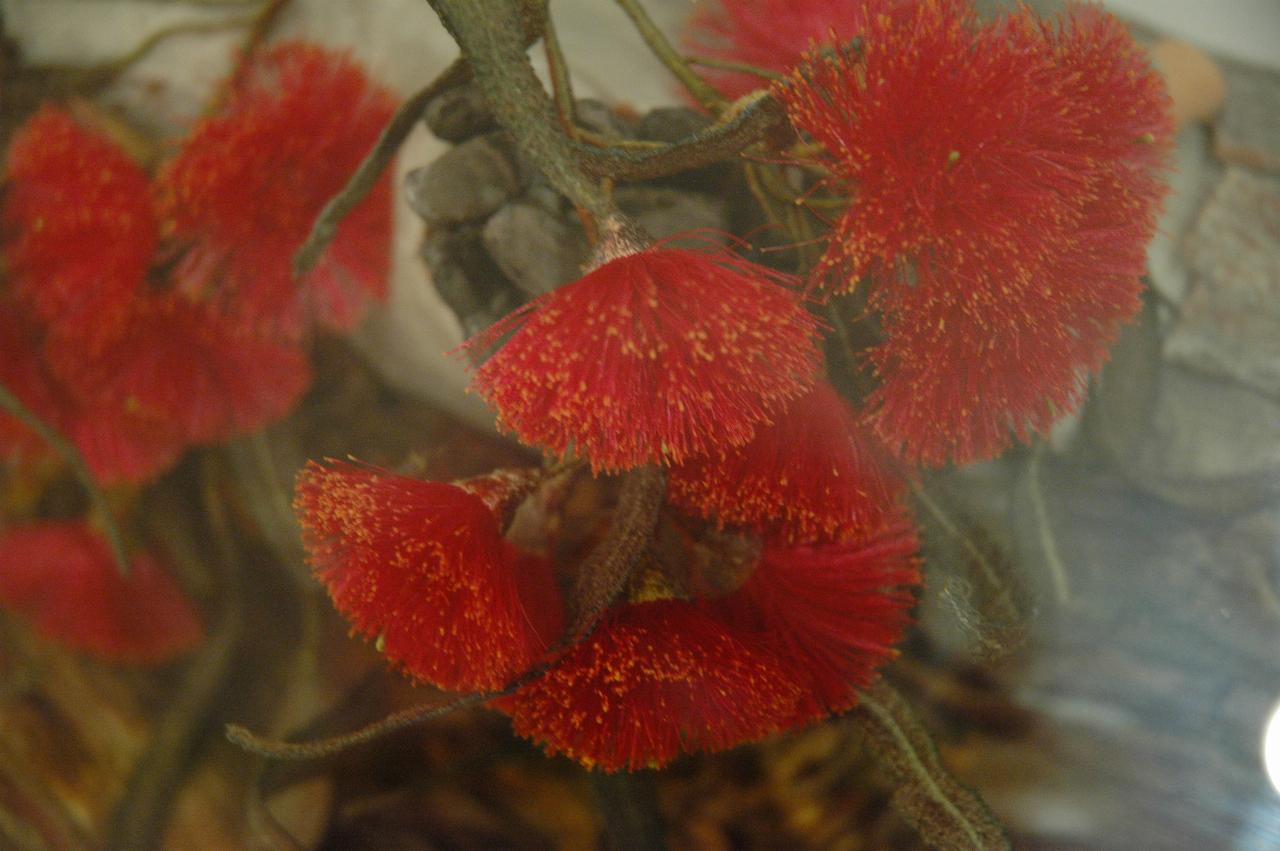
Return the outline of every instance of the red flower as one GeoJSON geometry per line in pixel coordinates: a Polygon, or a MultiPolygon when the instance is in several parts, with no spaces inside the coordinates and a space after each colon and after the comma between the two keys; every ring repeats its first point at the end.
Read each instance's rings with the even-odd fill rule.
{"type": "Polygon", "coordinates": [[[452,691],[500,689],[514,676],[531,666],[547,647],[545,633],[553,629],[559,614],[527,613],[520,594],[521,585],[543,609],[555,600],[549,561],[524,558],[502,538],[498,516],[502,510],[461,486],[412,479],[374,469],[333,462],[326,466],[311,462],[299,476],[295,501],[310,562],[339,609],[362,636],[377,638],[384,655],[411,675],[452,691]],[[519,578],[520,570],[546,572],[538,576],[519,578]]]}
{"type": "Polygon", "coordinates": [[[902,486],[879,457],[875,443],[856,422],[847,405],[829,384],[821,382],[808,394],[792,403],[774,424],[760,427],[752,440],[744,446],[727,448],[672,469],[668,481],[668,497],[675,505],[709,519],[779,535],[793,543],[812,543],[839,539],[855,531],[878,525],[887,512],[892,512],[902,486]]]}
{"type": "Polygon", "coordinates": [[[513,335],[477,371],[472,386],[497,409],[501,421],[523,441],[563,454],[572,449],[587,457],[595,470],[625,469],[648,463],[677,463],[719,447],[745,444],[755,430],[811,385],[820,359],[813,338],[818,323],[774,272],[733,257],[683,249],[652,248],[612,259],[573,283],[545,295],[523,307],[468,344],[473,350],[487,347],[508,331],[513,335]]]}
{"type": "Polygon", "coordinates": [[[295,283],[290,264],[321,208],[341,187],[370,149],[395,109],[389,92],[371,83],[355,61],[312,45],[286,42],[260,54],[235,87],[222,114],[198,124],[177,158],[160,173],[158,193],[163,212],[171,219],[172,236],[189,246],[176,272],[180,288],[189,293],[216,291],[230,313],[296,336],[315,323],[342,331],[354,326],[369,298],[384,297],[389,266],[391,212],[389,183],[386,177],[340,225],[337,235],[314,269],[295,283]]]}
{"type": "Polygon", "coordinates": [[[103,135],[81,125],[60,107],[44,106],[15,133],[8,152],[8,178],[2,219],[5,238],[5,255],[14,294],[34,309],[42,321],[63,326],[70,333],[93,336],[117,328],[129,303],[139,290],[156,248],[158,231],[145,172],[116,144],[103,135]]]}
{"type": "Polygon", "coordinates": [[[857,703],[857,692],[870,684],[877,669],[897,654],[893,647],[900,640],[909,622],[908,611],[915,602],[909,588],[919,583],[917,538],[911,524],[900,516],[859,539],[837,544],[798,547],[766,546],[753,573],[742,587],[727,597],[702,603],[703,608],[738,631],[762,636],[782,659],[787,670],[805,689],[798,720],[803,721],[846,710],[857,703]]]}
{"type": "Polygon", "coordinates": [[[114,660],[147,663],[164,662],[193,648],[203,638],[199,616],[170,575],[152,554],[136,555],[127,578],[120,575],[106,541],[82,521],[46,522],[12,530],[0,539],[0,603],[30,620],[43,638],[114,660]]]}
{"type": "Polygon", "coordinates": [[[205,305],[194,304],[181,296],[148,296],[137,299],[121,331],[96,352],[86,351],[81,340],[55,335],[49,349],[52,364],[77,399],[92,407],[125,410],[175,427],[189,442],[199,443],[221,440],[254,430],[287,414],[310,382],[310,367],[305,355],[293,345],[269,340],[232,324],[205,305]]]}
{"type": "Polygon", "coordinates": [[[158,476],[174,463],[188,446],[185,435],[177,423],[155,414],[131,410],[127,403],[101,402],[94,404],[77,404],[68,400],[63,429],[64,433],[79,449],[95,479],[104,484],[123,482],[140,483],[158,476]]]}
{"type": "MultiPolygon", "coordinates": [[[[0,380],[26,407],[77,446],[95,477],[104,483],[147,480],[176,460],[187,442],[178,424],[154,412],[142,411],[125,399],[77,400],[49,369],[43,354],[45,339],[20,305],[0,301],[0,380]]],[[[13,460],[44,458],[52,451],[45,441],[11,415],[0,414],[0,453],[13,460]]],[[[78,345],[88,345],[84,338],[76,338],[78,345]]]]}
{"type": "Polygon", "coordinates": [[[1097,10],[1073,11],[1056,26],[1038,23],[1025,8],[984,27],[959,5],[922,0],[907,20],[875,19],[858,49],[832,57],[815,56],[778,90],[795,122],[829,150],[831,170],[854,194],[820,266],[845,291],[869,274],[874,286],[870,303],[882,313],[885,342],[870,354],[883,386],[872,396],[873,422],[881,437],[913,462],[963,462],[999,453],[1013,433],[1024,439],[1078,404],[1088,371],[1099,366],[1117,327],[1136,310],[1142,254],[1164,191],[1156,173],[1166,162],[1170,127],[1160,82],[1121,27],[1097,10]]]}
{"type": "Polygon", "coordinates": [[[585,640],[568,650],[553,668],[518,690],[504,706],[510,708],[516,733],[540,741],[549,753],[562,753],[580,762],[609,771],[663,766],[682,752],[717,751],[762,737],[780,728],[794,716],[800,692],[790,675],[773,655],[752,645],[690,604],[672,599],[622,605],[605,618],[585,640]]]}
{"type": "MultiPolygon", "coordinates": [[[[871,20],[881,15],[900,16],[910,5],[909,0],[706,0],[696,7],[684,39],[691,51],[746,64],[781,73],[789,71],[800,63],[806,51],[814,45],[848,41],[864,31],[871,20]]],[[[727,97],[736,98],[764,85],[764,81],[751,73],[712,71],[707,75],[727,97]]]]}

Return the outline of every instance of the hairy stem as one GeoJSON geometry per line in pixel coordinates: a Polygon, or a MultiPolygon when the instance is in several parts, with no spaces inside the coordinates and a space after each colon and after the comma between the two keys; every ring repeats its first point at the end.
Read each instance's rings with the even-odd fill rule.
{"type": "Polygon", "coordinates": [[[660,467],[651,465],[635,469],[627,474],[608,533],[582,564],[570,604],[571,616],[565,639],[570,642],[578,640],[587,634],[601,615],[623,590],[632,572],[649,545],[656,527],[666,488],[665,475],[660,467]]]}

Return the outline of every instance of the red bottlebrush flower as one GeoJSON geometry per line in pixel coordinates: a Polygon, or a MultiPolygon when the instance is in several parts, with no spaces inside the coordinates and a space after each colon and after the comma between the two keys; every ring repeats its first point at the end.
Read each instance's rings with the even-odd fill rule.
{"type": "Polygon", "coordinates": [[[878,667],[897,654],[893,647],[903,636],[914,600],[910,589],[919,583],[917,536],[911,524],[900,516],[857,540],[819,546],[787,547],[774,544],[766,546],[755,569],[743,586],[727,597],[703,602],[703,608],[737,630],[764,636],[806,693],[798,715],[804,721],[851,708],[857,701],[857,691],[869,685],[878,667]]]}
{"type": "Polygon", "coordinates": [[[159,233],[146,174],[114,141],[78,123],[69,113],[59,107],[45,106],[16,131],[8,150],[8,181],[2,217],[7,267],[14,294],[33,308],[43,322],[63,326],[68,332],[90,336],[114,329],[141,285],[156,248],[159,233]]]}
{"type": "Polygon", "coordinates": [[[189,247],[175,274],[181,288],[192,294],[214,290],[230,313],[296,336],[315,323],[342,331],[357,323],[368,300],[384,297],[389,269],[391,215],[389,182],[386,177],[340,225],[335,238],[312,271],[295,283],[290,263],[324,204],[338,191],[371,148],[396,107],[390,92],[371,83],[355,61],[313,45],[287,42],[260,53],[232,91],[223,113],[198,125],[176,159],[163,169],[158,179],[161,209],[171,222],[172,236],[189,247]]]}
{"type": "Polygon", "coordinates": [[[80,340],[54,335],[48,349],[53,366],[77,399],[92,407],[118,408],[173,426],[191,443],[216,441],[252,431],[287,414],[311,381],[308,359],[296,346],[265,338],[236,325],[209,308],[180,296],[149,296],[136,301],[120,333],[93,351],[87,351],[80,340]]]}
{"type": "Polygon", "coordinates": [[[544,560],[524,559],[503,539],[494,507],[461,486],[413,479],[349,464],[311,462],[299,476],[295,500],[310,563],[338,607],[362,636],[377,638],[385,655],[411,675],[450,690],[487,690],[501,688],[514,676],[531,666],[547,648],[541,633],[556,619],[541,612],[529,615],[521,599],[519,588],[536,589],[529,603],[548,606],[550,564],[544,560]],[[521,570],[547,571],[547,576],[519,578],[521,570]]]}
{"type": "Polygon", "coordinates": [[[1038,22],[1025,8],[983,27],[961,6],[922,0],[904,21],[879,18],[870,25],[859,50],[832,57],[813,56],[779,91],[794,121],[828,149],[832,171],[854,194],[820,266],[824,274],[845,276],[835,289],[851,289],[864,274],[873,278],[871,305],[881,311],[886,340],[869,356],[883,384],[872,397],[872,421],[881,438],[910,461],[933,464],[990,457],[1008,445],[1012,434],[1024,439],[1078,404],[1088,372],[1100,364],[1117,327],[1136,310],[1143,251],[1164,191],[1156,172],[1166,163],[1170,125],[1161,84],[1122,28],[1099,10],[1075,10],[1055,24],[1038,22]]]}
{"type": "Polygon", "coordinates": [[[780,536],[793,543],[812,543],[839,539],[855,531],[878,525],[886,513],[894,511],[902,485],[878,455],[879,449],[854,418],[847,405],[830,385],[821,381],[810,393],[794,402],[772,425],[762,426],[747,445],[722,450],[671,469],[668,480],[668,497],[675,505],[719,523],[743,526],[780,536]]]}
{"type": "Polygon", "coordinates": [[[659,600],[621,606],[605,618],[585,640],[569,649],[553,668],[516,691],[508,703],[516,733],[540,742],[549,753],[562,753],[586,765],[609,771],[663,766],[682,752],[721,750],[768,735],[793,719],[800,693],[792,677],[773,655],[750,644],[688,602],[659,600]]]}
{"type": "Polygon", "coordinates": [[[812,385],[820,358],[813,337],[819,324],[774,272],[730,256],[676,248],[652,248],[612,259],[570,284],[534,300],[465,345],[473,349],[487,347],[508,331],[513,335],[477,370],[472,386],[497,409],[501,422],[523,441],[563,454],[572,448],[589,459],[595,470],[627,469],[647,463],[677,463],[719,447],[744,444],[763,423],[812,385]]]}
{"type": "Polygon", "coordinates": [[[121,577],[105,539],[82,521],[44,522],[11,530],[0,539],[0,603],[30,620],[43,638],[117,661],[156,663],[166,661],[195,647],[204,633],[197,613],[160,561],[148,553],[135,556],[128,577],[121,577]]]}
{"type": "MultiPolygon", "coordinates": [[[[782,73],[793,69],[813,45],[847,41],[863,32],[869,21],[880,15],[900,16],[911,3],[907,0],[704,0],[696,8],[690,20],[684,41],[691,51],[782,73]]],[[[739,72],[711,71],[708,76],[727,97],[736,98],[762,86],[766,83],[755,75],[739,72]]]]}

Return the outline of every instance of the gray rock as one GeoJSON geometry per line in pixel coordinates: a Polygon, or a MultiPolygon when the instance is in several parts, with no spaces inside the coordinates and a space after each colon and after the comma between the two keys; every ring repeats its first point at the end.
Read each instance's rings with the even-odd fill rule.
{"type": "Polygon", "coordinates": [[[1235,63],[1224,63],[1227,91],[1222,113],[1215,125],[1216,152],[1224,160],[1270,171],[1280,171],[1280,73],[1267,69],[1235,63]]]}
{"type": "Polygon", "coordinates": [[[636,130],[637,137],[643,140],[671,143],[683,140],[708,126],[711,122],[710,117],[686,107],[658,107],[645,114],[638,123],[636,130]]]}
{"type": "Polygon", "coordinates": [[[655,239],[663,239],[678,233],[701,230],[700,239],[692,240],[694,244],[710,241],[722,244],[726,241],[727,222],[723,200],[715,197],[659,186],[634,185],[619,188],[614,195],[619,207],[655,239]]]}
{"type": "Polygon", "coordinates": [[[429,102],[424,113],[424,122],[434,135],[445,141],[457,143],[494,130],[497,126],[479,90],[470,83],[448,89],[429,102]]]}
{"type": "Polygon", "coordinates": [[[607,137],[634,138],[636,131],[635,122],[626,118],[600,101],[592,99],[579,99],[575,104],[575,119],[577,124],[587,130],[607,137]]]}
{"type": "Polygon", "coordinates": [[[1177,135],[1173,171],[1167,175],[1170,191],[1157,231],[1148,248],[1148,272],[1151,285],[1170,303],[1180,305],[1191,285],[1194,275],[1182,251],[1182,244],[1187,233],[1194,225],[1197,217],[1222,175],[1222,165],[1212,154],[1209,128],[1201,125],[1184,127],[1177,135]]]}
{"type": "Polygon", "coordinates": [[[429,165],[411,171],[406,177],[406,195],[409,205],[428,223],[458,223],[483,219],[520,193],[524,183],[509,141],[501,135],[494,134],[469,140],[449,150],[429,165]]]}
{"type": "Polygon", "coordinates": [[[1145,489],[1178,504],[1202,510],[1231,513],[1264,504],[1280,496],[1280,405],[1242,386],[1167,364],[1160,374],[1160,387],[1150,434],[1129,456],[1126,469],[1145,489]]]}
{"type": "Polygon", "coordinates": [[[1196,278],[1166,342],[1165,355],[1173,361],[1256,388],[1273,397],[1280,398],[1280,178],[1237,167],[1230,167],[1215,189],[1187,242],[1187,259],[1196,278]]]}
{"type": "Polygon", "coordinates": [[[491,324],[519,303],[519,297],[484,248],[481,227],[476,224],[452,229],[440,228],[428,229],[420,253],[431,274],[433,284],[442,299],[459,320],[467,337],[491,324]]]}
{"type": "Polygon", "coordinates": [[[503,207],[486,222],[483,231],[483,242],[490,255],[505,275],[522,291],[532,296],[542,294],[578,277],[588,253],[588,247],[582,230],[555,213],[550,212],[541,206],[523,202],[514,202],[503,207]]]}

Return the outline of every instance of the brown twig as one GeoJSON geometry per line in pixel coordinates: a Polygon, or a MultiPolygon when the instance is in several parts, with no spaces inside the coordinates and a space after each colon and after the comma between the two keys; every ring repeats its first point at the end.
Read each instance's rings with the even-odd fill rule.
{"type": "Polygon", "coordinates": [[[726,102],[719,92],[689,67],[687,62],[655,24],[637,0],[615,0],[631,20],[639,33],[656,57],[667,67],[699,104],[713,112],[718,112],[725,107],[726,102]]]}
{"type": "Polygon", "coordinates": [[[341,190],[328,201],[316,219],[306,239],[293,258],[294,277],[301,277],[310,271],[333,239],[341,222],[368,194],[379,180],[431,101],[441,93],[470,79],[470,65],[463,59],[457,59],[430,83],[412,96],[399,107],[383,129],[373,147],[341,190]]]}
{"type": "Polygon", "coordinates": [[[270,759],[283,760],[308,760],[333,755],[352,747],[462,708],[479,704],[509,694],[512,689],[498,692],[483,692],[459,696],[446,694],[447,701],[427,703],[402,710],[352,732],[314,741],[295,743],[260,736],[237,724],[228,724],[225,729],[228,740],[251,752],[270,759]]]}
{"type": "Polygon", "coordinates": [[[128,576],[130,569],[122,535],[106,496],[98,484],[79,450],[69,441],[32,411],[4,386],[0,383],[0,408],[8,412],[38,435],[69,467],[89,497],[96,518],[102,527],[118,570],[122,576],[128,576]]]}

